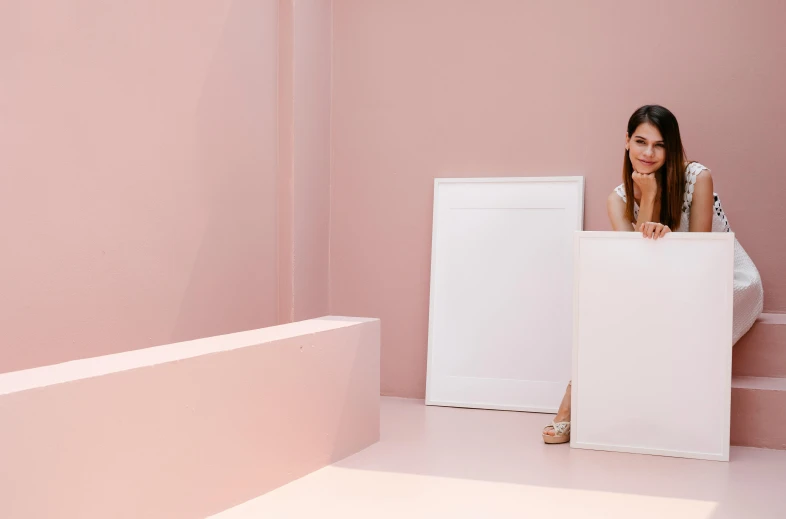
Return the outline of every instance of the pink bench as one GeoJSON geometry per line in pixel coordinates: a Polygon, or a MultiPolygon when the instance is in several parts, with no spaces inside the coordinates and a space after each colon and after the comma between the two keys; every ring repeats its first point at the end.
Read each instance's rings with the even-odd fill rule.
{"type": "Polygon", "coordinates": [[[370,319],[329,317],[60,364],[0,375],[0,517],[7,518],[198,518],[225,510],[361,450],[379,440],[379,364],[380,322],[370,319]]]}

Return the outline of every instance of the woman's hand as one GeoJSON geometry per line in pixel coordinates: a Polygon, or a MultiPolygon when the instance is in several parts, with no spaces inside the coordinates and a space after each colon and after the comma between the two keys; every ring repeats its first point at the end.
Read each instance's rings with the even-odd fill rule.
{"type": "Polygon", "coordinates": [[[656,239],[663,237],[671,231],[669,227],[660,223],[654,222],[646,222],[641,225],[639,229],[642,233],[645,238],[651,238],[656,239]]]}
{"type": "Polygon", "coordinates": [[[647,174],[643,174],[633,171],[632,176],[633,183],[640,189],[642,199],[654,200],[657,196],[658,188],[656,177],[654,173],[647,174]]]}

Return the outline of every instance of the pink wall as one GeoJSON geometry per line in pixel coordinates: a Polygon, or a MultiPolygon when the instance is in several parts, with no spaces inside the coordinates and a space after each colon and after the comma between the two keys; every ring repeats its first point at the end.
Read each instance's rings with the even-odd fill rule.
{"type": "Polygon", "coordinates": [[[329,308],[329,274],[330,162],[331,61],[332,17],[332,0],[279,0],[279,148],[278,185],[279,207],[279,322],[289,322],[327,315],[329,308]]]}
{"type": "Polygon", "coordinates": [[[7,0],[0,3],[0,220],[3,224],[0,314],[0,372],[269,325],[276,322],[276,151],[277,2],[273,0],[195,0],[108,2],[97,0],[46,2],[7,0]]]}
{"type": "Polygon", "coordinates": [[[294,320],[308,319],[326,315],[329,308],[328,290],[330,194],[330,132],[331,88],[331,22],[332,2],[328,0],[299,0],[294,3],[294,102],[293,106],[294,132],[294,320]]]}
{"type": "Polygon", "coordinates": [[[778,151],[786,137],[786,33],[782,29],[786,6],[783,2],[671,1],[655,5],[612,1],[556,3],[509,0],[490,2],[446,0],[400,1],[336,0],[334,7],[331,246],[331,313],[380,317],[384,325],[382,357],[382,393],[423,398],[425,383],[433,177],[500,175],[584,175],[586,179],[586,230],[610,230],[605,213],[605,197],[619,183],[625,125],[632,110],[645,103],[662,103],[678,114],[689,156],[710,166],[732,226],[763,274],[767,311],[786,311],[786,247],[780,227],[786,216],[782,197],[786,184],[778,151]]]}
{"type": "Polygon", "coordinates": [[[294,81],[294,0],[278,0],[278,153],[277,162],[278,268],[278,323],[294,322],[294,249],[295,245],[294,236],[294,81]]]}
{"type": "Polygon", "coordinates": [[[786,38],[778,26],[786,8],[774,2],[761,7],[738,7],[730,1],[683,4],[674,0],[657,9],[615,2],[577,3],[569,10],[543,2],[404,1],[316,0],[231,0],[160,3],[144,0],[126,6],[68,0],[46,8],[15,0],[0,3],[0,137],[0,218],[7,224],[3,242],[0,372],[335,313],[381,317],[386,324],[383,348],[383,393],[422,397],[424,389],[433,177],[440,176],[582,174],[587,177],[586,228],[607,229],[604,198],[617,182],[625,120],[634,108],[649,101],[666,104],[679,115],[690,156],[711,166],[735,231],[764,274],[767,311],[786,311],[786,277],[779,273],[786,251],[778,226],[786,214],[778,197],[786,183],[772,151],[785,136],[786,38]],[[642,42],[636,19],[658,29],[642,42]]]}

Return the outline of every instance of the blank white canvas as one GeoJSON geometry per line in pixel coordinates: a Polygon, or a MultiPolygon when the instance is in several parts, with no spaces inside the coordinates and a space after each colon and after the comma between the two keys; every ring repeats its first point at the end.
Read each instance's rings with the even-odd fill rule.
{"type": "Polygon", "coordinates": [[[639,233],[576,232],[574,334],[571,447],[727,461],[729,454],[729,431],[731,380],[734,238],[733,233],[672,233],[656,241],[643,238],[639,233]]]}
{"type": "Polygon", "coordinates": [[[583,225],[583,177],[437,179],[435,183],[426,404],[433,405],[543,412],[556,412],[571,374],[573,267],[573,236],[583,225]]]}

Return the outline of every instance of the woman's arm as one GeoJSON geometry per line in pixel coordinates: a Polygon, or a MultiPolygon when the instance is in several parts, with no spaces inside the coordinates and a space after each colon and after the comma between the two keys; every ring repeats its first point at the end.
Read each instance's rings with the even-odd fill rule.
{"type": "Polygon", "coordinates": [[[607,210],[610,222],[614,231],[635,231],[633,224],[625,216],[625,211],[626,205],[622,198],[614,192],[612,192],[607,199],[607,210]]]}
{"type": "Polygon", "coordinates": [[[714,203],[714,191],[713,182],[710,170],[705,169],[697,176],[692,197],[689,226],[689,232],[711,232],[712,228],[713,211],[714,203]]]}
{"type": "Polygon", "coordinates": [[[656,219],[655,215],[657,198],[659,191],[655,174],[640,174],[634,170],[632,177],[634,184],[638,186],[641,192],[641,201],[634,230],[642,230],[642,225],[659,222],[660,214],[656,219]]]}
{"type": "Polygon", "coordinates": [[[644,237],[658,239],[664,236],[671,231],[668,227],[656,222],[649,221],[646,215],[652,215],[654,203],[643,200],[642,205],[639,210],[638,221],[634,224],[625,218],[625,211],[626,205],[622,198],[613,191],[607,200],[607,212],[614,231],[641,231],[644,237]],[[645,209],[646,204],[646,213],[642,213],[645,209]]]}
{"type": "Polygon", "coordinates": [[[654,196],[643,196],[639,209],[637,221],[635,225],[635,230],[641,230],[643,224],[656,223],[660,219],[654,217],[655,207],[655,201],[654,196]]]}

